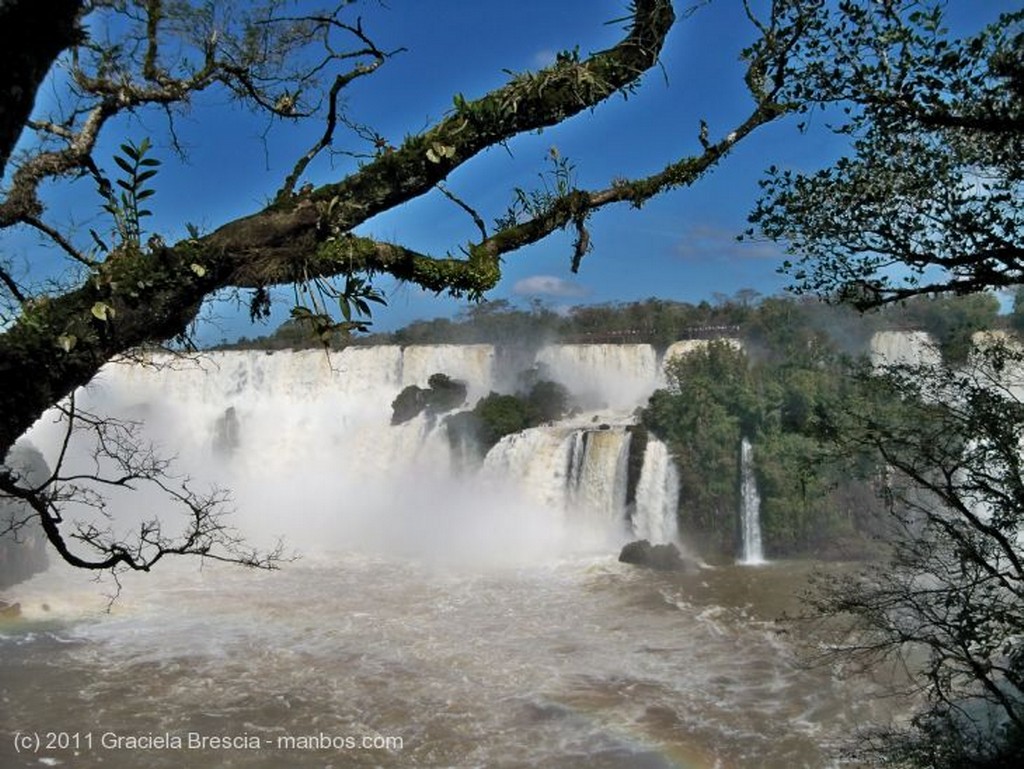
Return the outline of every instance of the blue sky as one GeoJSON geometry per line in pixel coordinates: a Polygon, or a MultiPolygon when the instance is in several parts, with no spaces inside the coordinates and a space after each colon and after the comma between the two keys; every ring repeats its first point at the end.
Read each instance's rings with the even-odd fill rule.
{"type": "MultiPolygon", "coordinates": [[[[775,272],[783,256],[774,244],[735,241],[757,196],[757,180],[769,164],[808,170],[822,166],[844,149],[818,115],[805,135],[791,118],[759,129],[695,186],[661,196],[638,211],[621,205],[598,212],[590,222],[594,248],[577,276],[569,272],[572,234],[561,234],[506,257],[504,278],[490,297],[524,301],[538,297],[554,308],[581,303],[627,301],[651,296],[694,302],[750,287],[768,295],[784,288],[786,279],[775,272]]],[[[551,146],[574,162],[581,187],[604,187],[614,178],[650,174],[680,156],[698,152],[699,120],[707,120],[713,138],[729,132],[751,109],[738,52],[754,37],[739,0],[714,0],[676,23],[663,54],[663,70],[647,74],[638,93],[625,100],[617,98],[554,129],[516,138],[505,148],[491,149],[450,176],[448,186],[491,221],[508,207],[514,186],[536,188],[551,146]]],[[[347,114],[396,143],[444,116],[457,92],[470,99],[504,83],[507,70],[520,71],[549,64],[557,51],[578,45],[582,54],[607,47],[622,35],[622,25],[605,23],[626,15],[625,0],[522,0],[518,3],[458,0],[393,0],[356,5],[367,31],[383,49],[406,47],[371,77],[355,82],[347,92],[347,114]]],[[[150,136],[165,165],[157,177],[151,226],[169,241],[185,236],[184,221],[194,222],[207,231],[266,204],[298,153],[310,145],[319,129],[256,120],[223,97],[203,98],[175,128],[190,152],[186,165],[173,162],[163,117],[144,114],[115,128],[99,151],[107,158],[122,139],[150,136]]],[[[366,223],[358,231],[434,254],[452,252],[478,234],[468,215],[436,192],[366,223]]],[[[465,304],[385,280],[380,283],[390,305],[375,312],[374,330],[390,330],[417,318],[452,315],[465,304]]],[[[292,292],[284,290],[269,324],[252,327],[243,313],[220,301],[211,305],[196,336],[203,342],[267,333],[288,315],[292,292]]],[[[77,222],[82,232],[103,223],[90,185],[82,181],[52,198],[53,212],[77,222]]],[[[1018,3],[999,0],[951,0],[956,26],[971,29],[1018,3]]],[[[306,176],[314,185],[337,179],[356,166],[350,158],[317,161],[306,176]]],[[[17,265],[38,257],[37,240],[18,236],[0,244],[17,265]]],[[[342,134],[335,146],[357,152],[367,149],[354,136],[342,134]]],[[[679,17],[693,0],[676,3],[679,17]]]]}

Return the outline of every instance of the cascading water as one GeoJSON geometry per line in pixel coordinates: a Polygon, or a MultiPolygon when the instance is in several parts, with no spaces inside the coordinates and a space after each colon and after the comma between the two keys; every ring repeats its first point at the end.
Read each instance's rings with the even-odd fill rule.
{"type": "MultiPolygon", "coordinates": [[[[565,540],[610,545],[625,538],[629,439],[625,428],[634,410],[657,385],[656,355],[648,345],[576,345],[542,348],[530,362],[487,345],[352,347],[328,353],[317,351],[267,354],[255,351],[207,354],[196,363],[157,356],[150,367],[109,364],[78,402],[98,412],[122,413],[145,420],[149,437],[180,457],[179,470],[233,490],[246,534],[267,539],[282,534],[300,550],[342,548],[452,549],[457,541],[473,552],[488,549],[467,539],[527,518],[534,522],[525,528],[545,541],[543,553],[565,540]],[[391,402],[406,385],[424,386],[432,373],[443,373],[468,385],[466,408],[491,389],[510,389],[518,375],[509,363],[533,365],[574,391],[584,386],[591,405],[604,404],[604,410],[508,436],[485,458],[480,476],[460,477],[456,470],[470,467],[464,445],[449,446],[442,417],[422,415],[398,426],[390,425],[391,402]],[[287,531],[280,521],[296,519],[301,512],[302,525],[287,531]],[[275,482],[281,476],[295,480],[291,485],[275,482]]],[[[659,527],[633,521],[658,543],[677,538],[665,519],[659,527]]],[[[31,439],[39,445],[58,445],[59,429],[43,423],[31,439]]],[[[672,469],[659,458],[646,474],[664,485],[672,469]]],[[[528,542],[519,542],[528,554],[536,551],[528,542]]]]}
{"type": "MultiPolygon", "coordinates": [[[[240,531],[249,541],[282,533],[308,556],[269,574],[190,560],[163,562],[151,574],[121,574],[121,594],[112,607],[91,574],[57,566],[16,587],[24,624],[0,628],[0,766],[21,769],[43,765],[174,768],[187,764],[262,769],[314,764],[359,767],[515,766],[780,769],[831,765],[825,749],[849,729],[876,719],[869,693],[822,671],[804,670],[771,621],[807,580],[801,564],[761,572],[723,567],[695,574],[651,572],[617,563],[609,540],[623,536],[628,496],[635,536],[674,541],[678,478],[665,445],[648,437],[641,469],[627,460],[631,447],[641,445],[622,388],[601,393],[600,345],[543,354],[566,386],[581,375],[602,411],[508,436],[492,448],[478,471],[458,475],[441,419],[424,415],[392,427],[390,403],[401,389],[439,371],[470,384],[468,400],[515,380],[521,360],[509,371],[490,348],[350,348],[336,353],[212,353],[197,367],[159,357],[163,370],[111,365],[78,398],[78,406],[144,420],[148,436],[181,458],[175,469],[234,489],[240,531]],[[15,738],[59,736],[26,752],[15,738]],[[599,534],[589,547],[576,547],[582,534],[599,534]]],[[[649,347],[607,351],[612,370],[653,360],[649,347]]],[[[44,419],[29,438],[42,449],[60,443],[61,428],[44,419]]],[[[126,507],[110,510],[115,520],[150,501],[132,494],[126,507]]]]}
{"type": "Polygon", "coordinates": [[[622,426],[600,429],[558,424],[531,429],[505,437],[486,455],[481,475],[490,482],[512,481],[521,493],[542,506],[571,530],[572,536],[607,546],[620,541],[629,527],[635,537],[649,539],[653,544],[677,541],[676,508],[678,501],[678,476],[663,445],[653,440],[648,445],[637,493],[637,501],[631,522],[626,520],[627,468],[630,443],[628,431],[622,426]]]}
{"type": "Polygon", "coordinates": [[[752,447],[750,442],[745,436],[741,443],[741,508],[740,513],[743,554],[740,563],[747,565],[755,565],[765,563],[762,547],[760,516],[760,498],[758,493],[752,460],[752,447]]]}
{"type": "Polygon", "coordinates": [[[942,359],[940,350],[931,335],[922,331],[882,331],[874,334],[870,341],[870,353],[872,362],[877,366],[886,365],[931,366],[940,364],[942,359]]]}
{"type": "Polygon", "coordinates": [[[632,524],[635,536],[639,539],[646,539],[654,543],[669,543],[676,540],[678,531],[677,514],[679,495],[679,476],[666,445],[656,439],[649,437],[644,454],[643,465],[637,487],[632,524]]]}

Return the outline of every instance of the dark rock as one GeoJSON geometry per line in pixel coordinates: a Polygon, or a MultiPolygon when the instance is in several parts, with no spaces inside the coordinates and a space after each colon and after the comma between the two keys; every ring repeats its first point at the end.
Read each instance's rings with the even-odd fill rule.
{"type": "Polygon", "coordinates": [[[406,422],[416,417],[426,407],[428,391],[415,385],[409,385],[399,393],[392,403],[392,414],[391,425],[397,425],[406,422]]]}
{"type": "Polygon", "coordinates": [[[214,426],[214,434],[213,443],[214,449],[218,454],[231,455],[238,449],[241,443],[241,427],[235,406],[230,406],[224,412],[222,416],[218,418],[214,426]]]}
{"type": "Polygon", "coordinates": [[[652,545],[648,540],[640,540],[626,544],[622,549],[619,556],[621,562],[662,571],[671,571],[692,572],[698,568],[696,563],[682,556],[678,548],[673,544],[652,545]]]}
{"type": "Polygon", "coordinates": [[[467,384],[459,380],[454,380],[442,373],[435,373],[428,378],[428,388],[424,389],[412,384],[402,390],[392,403],[392,425],[398,425],[413,419],[425,410],[434,415],[450,411],[464,404],[467,393],[467,384]]]}
{"type": "Polygon", "coordinates": [[[467,384],[459,380],[454,380],[442,373],[435,373],[428,378],[429,393],[427,395],[427,407],[435,413],[444,413],[460,407],[465,403],[468,390],[467,384]]]}
{"type": "Polygon", "coordinates": [[[635,506],[636,493],[642,471],[646,449],[649,438],[649,433],[646,427],[640,424],[627,426],[629,441],[627,465],[627,486],[626,501],[627,509],[632,510],[635,506]]]}

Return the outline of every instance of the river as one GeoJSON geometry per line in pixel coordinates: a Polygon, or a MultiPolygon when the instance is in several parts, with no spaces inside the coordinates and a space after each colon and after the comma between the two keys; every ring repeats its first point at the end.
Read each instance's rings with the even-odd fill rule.
{"type": "MultiPolygon", "coordinates": [[[[814,564],[799,562],[705,568],[694,574],[657,573],[619,564],[615,557],[626,538],[674,541],[679,480],[664,445],[650,438],[633,489],[628,470],[634,409],[662,382],[657,356],[648,345],[545,347],[525,362],[507,351],[481,346],[351,348],[334,353],[212,353],[193,364],[164,357],[149,366],[111,364],[78,397],[79,406],[145,422],[145,436],[178,458],[174,470],[233,489],[241,535],[259,546],[282,534],[303,557],[272,573],[192,560],[164,561],[151,573],[123,574],[120,595],[110,603],[116,585],[58,565],[0,597],[21,602],[24,618],[0,628],[0,767],[141,767],[596,767],[632,769],[816,769],[837,765],[833,750],[859,726],[884,718],[891,703],[877,699],[870,683],[802,666],[795,645],[809,642],[774,620],[793,608],[814,564]],[[391,426],[391,404],[401,390],[441,372],[468,383],[467,407],[491,390],[506,391],[525,371],[553,378],[572,391],[585,410],[566,420],[506,437],[489,452],[478,473],[464,472],[452,458],[441,420],[424,417],[391,426]]],[[[151,510],[173,528],[174,508],[141,490],[111,499],[111,525],[128,530],[151,510]]],[[[43,419],[29,437],[53,464],[65,433],[55,419],[43,419]]],[[[89,471],[92,455],[86,445],[67,457],[89,471]]]]}
{"type": "Polygon", "coordinates": [[[711,769],[825,767],[838,765],[830,752],[858,726],[885,715],[886,702],[874,699],[863,681],[838,679],[827,669],[804,669],[774,618],[790,608],[812,565],[780,562],[757,567],[725,566],[687,575],[650,572],[619,564],[612,557],[579,554],[542,565],[487,569],[347,554],[298,561],[273,574],[185,562],[147,575],[130,575],[108,612],[104,593],[113,587],[58,568],[19,587],[25,619],[4,629],[0,642],[2,767],[72,766],[145,767],[572,767],[711,769]],[[16,753],[15,735],[41,740],[16,753]]]}

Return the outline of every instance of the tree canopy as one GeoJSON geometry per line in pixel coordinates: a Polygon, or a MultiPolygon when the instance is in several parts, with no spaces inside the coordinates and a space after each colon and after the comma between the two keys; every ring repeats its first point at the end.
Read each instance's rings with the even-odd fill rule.
{"type": "Polygon", "coordinates": [[[1024,680],[1022,676],[1023,574],[1020,540],[1024,511],[1020,438],[1024,408],[1019,396],[1024,360],[1019,343],[993,338],[980,348],[969,366],[891,366],[857,378],[859,385],[841,407],[828,413],[826,430],[843,456],[864,452],[879,459],[889,525],[881,562],[855,573],[823,575],[810,601],[815,614],[828,618],[824,657],[861,671],[894,661],[905,674],[898,679],[916,696],[917,709],[909,723],[878,729],[862,736],[861,752],[890,765],[940,768],[1013,766],[1024,756],[1024,680]]]}
{"type": "Polygon", "coordinates": [[[852,152],[828,167],[813,173],[773,167],[763,184],[764,194],[750,219],[759,232],[787,244],[795,259],[785,265],[798,290],[820,293],[868,307],[920,294],[949,291],[962,294],[1024,282],[1024,216],[1022,206],[1024,175],[1024,11],[1005,14],[977,35],[958,39],[949,36],[942,4],[897,0],[878,2],[843,0],[831,12],[815,17],[816,33],[799,39],[791,60],[802,62],[801,76],[789,79],[782,96],[799,103],[810,121],[813,111],[823,107],[835,130],[852,138],[852,152]]]}

